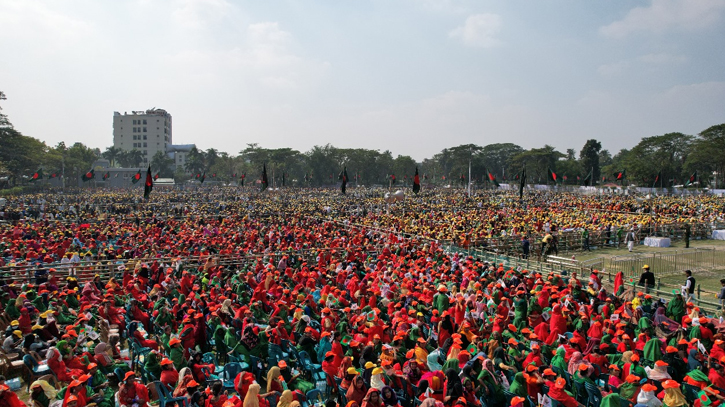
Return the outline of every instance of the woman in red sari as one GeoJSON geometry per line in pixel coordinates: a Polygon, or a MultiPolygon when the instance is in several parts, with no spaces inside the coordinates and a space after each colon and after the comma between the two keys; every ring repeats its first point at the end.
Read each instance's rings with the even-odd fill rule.
{"type": "Polygon", "coordinates": [[[69,382],[73,380],[73,377],[78,377],[83,374],[83,371],[75,369],[71,369],[67,368],[58,349],[52,347],[48,349],[46,354],[47,360],[47,364],[56,375],[59,381],[64,382],[69,382]]]}

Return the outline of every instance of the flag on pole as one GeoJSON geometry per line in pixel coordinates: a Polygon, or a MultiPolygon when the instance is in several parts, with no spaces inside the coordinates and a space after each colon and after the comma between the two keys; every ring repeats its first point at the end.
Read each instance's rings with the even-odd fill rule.
{"type": "Polygon", "coordinates": [[[83,182],[90,181],[88,180],[94,179],[95,175],[95,170],[93,169],[92,168],[89,172],[85,173],[82,177],[83,182]]]}
{"type": "Polygon", "coordinates": [[[200,179],[200,183],[203,184],[205,180],[205,172],[201,175],[200,179]]]}
{"type": "Polygon", "coordinates": [[[343,170],[339,175],[338,179],[342,180],[341,189],[342,194],[346,194],[346,187],[348,179],[348,175],[346,169],[346,165],[343,170]]]}
{"type": "Polygon", "coordinates": [[[418,194],[420,190],[420,181],[418,169],[416,166],[415,174],[413,180],[413,185],[412,189],[413,193],[418,194]]]}
{"type": "Polygon", "coordinates": [[[37,180],[42,179],[43,175],[43,173],[42,168],[40,169],[38,169],[31,177],[30,181],[33,182],[37,180]]]}
{"type": "Polygon", "coordinates": [[[497,187],[499,187],[500,186],[495,177],[491,172],[488,172],[488,179],[497,187]]]}
{"type": "Polygon", "coordinates": [[[689,186],[696,182],[698,179],[698,175],[696,170],[689,178],[687,182],[685,183],[685,187],[689,186]]]}
{"type": "Polygon", "coordinates": [[[266,163],[263,163],[263,167],[261,183],[261,191],[264,191],[268,186],[268,180],[266,168],[266,163]]]}
{"type": "Polygon", "coordinates": [[[593,168],[592,168],[585,178],[584,181],[584,185],[587,186],[591,186],[592,182],[593,174],[593,168]]]}
{"type": "Polygon", "coordinates": [[[554,183],[558,183],[559,181],[557,174],[554,172],[549,168],[548,169],[548,174],[549,180],[553,181],[554,183]]]}
{"type": "Polygon", "coordinates": [[[523,192],[526,184],[526,179],[527,175],[526,174],[526,169],[524,165],[519,181],[519,192],[520,198],[521,200],[523,196],[523,192]]]}
{"type": "Polygon", "coordinates": [[[144,189],[144,199],[148,199],[153,188],[153,178],[151,174],[151,169],[149,164],[147,171],[144,189]]]}
{"type": "Polygon", "coordinates": [[[656,176],[654,180],[652,188],[656,188],[657,183],[659,182],[661,188],[661,169],[656,176]]]}
{"type": "Polygon", "coordinates": [[[243,186],[244,186],[245,176],[246,178],[246,173],[243,173],[240,178],[240,185],[243,186]]]}
{"type": "Polygon", "coordinates": [[[132,178],[132,183],[135,184],[139,182],[141,178],[141,171],[139,170],[132,178]]]}

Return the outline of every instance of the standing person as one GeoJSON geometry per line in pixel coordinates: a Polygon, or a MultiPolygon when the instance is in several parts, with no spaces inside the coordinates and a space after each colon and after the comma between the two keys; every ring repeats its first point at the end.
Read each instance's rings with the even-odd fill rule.
{"type": "Polygon", "coordinates": [[[682,289],[682,294],[685,299],[685,303],[692,301],[694,295],[695,285],[695,279],[692,275],[692,270],[686,270],[685,273],[686,277],[686,281],[685,285],[681,287],[682,289]]]}
{"type": "Polygon", "coordinates": [[[721,279],[720,281],[721,285],[721,289],[720,292],[717,297],[720,301],[721,308],[725,311],[725,279],[721,279]]]}
{"type": "Polygon", "coordinates": [[[591,251],[589,247],[589,232],[586,227],[585,227],[582,232],[583,246],[583,250],[591,251]]]}
{"type": "Polygon", "coordinates": [[[647,289],[654,288],[655,284],[655,280],[654,275],[650,270],[649,266],[645,264],[642,268],[643,270],[638,285],[643,286],[647,289]]]}
{"type": "Polygon", "coordinates": [[[634,230],[630,229],[627,233],[625,237],[625,241],[627,245],[628,251],[631,252],[633,251],[635,238],[634,235],[634,230]]]}
{"type": "Polygon", "coordinates": [[[528,259],[529,258],[530,248],[530,243],[528,235],[525,235],[522,240],[522,250],[523,254],[522,258],[524,259],[528,259]]]}
{"type": "Polygon", "coordinates": [[[687,223],[684,225],[685,229],[685,240],[686,248],[689,248],[690,246],[691,228],[689,223],[687,223]]]}

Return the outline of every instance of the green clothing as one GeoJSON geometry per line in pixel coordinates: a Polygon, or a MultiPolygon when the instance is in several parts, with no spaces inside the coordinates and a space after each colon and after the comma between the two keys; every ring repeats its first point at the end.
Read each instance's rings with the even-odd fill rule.
{"type": "Polygon", "coordinates": [[[438,310],[438,311],[441,315],[442,313],[450,308],[450,301],[447,295],[446,295],[442,293],[439,293],[434,296],[433,303],[433,307],[438,310]]]}
{"type": "Polygon", "coordinates": [[[145,370],[153,375],[155,379],[159,379],[161,374],[161,368],[157,354],[151,351],[146,358],[145,364],[144,366],[145,370]]]}
{"type": "Polygon", "coordinates": [[[18,309],[15,305],[15,300],[11,299],[8,303],[5,309],[6,313],[7,313],[11,320],[17,320],[21,315],[20,311],[18,309]]]}
{"type": "Polygon", "coordinates": [[[459,359],[455,358],[451,358],[453,359],[448,359],[444,364],[441,370],[441,371],[445,372],[449,369],[455,370],[456,374],[460,373],[459,363],[459,359]]]}
{"type": "Polygon", "coordinates": [[[523,372],[519,372],[515,374],[513,382],[511,383],[508,391],[518,396],[524,397],[528,396],[526,384],[524,379],[523,372]]]}
{"type": "Polygon", "coordinates": [[[629,400],[633,398],[638,392],[640,388],[640,383],[628,383],[626,382],[621,385],[619,395],[623,398],[629,400]]]}
{"type": "Polygon", "coordinates": [[[35,402],[39,403],[42,407],[49,407],[50,403],[50,401],[42,390],[36,396],[32,398],[35,402]]]}
{"type": "Polygon", "coordinates": [[[600,407],[621,407],[620,398],[619,394],[613,393],[612,393],[603,398],[601,401],[600,407]]]}
{"type": "Polygon", "coordinates": [[[677,322],[681,321],[683,316],[685,315],[685,306],[684,301],[681,295],[676,295],[668,304],[666,311],[666,316],[672,319],[677,322]]]}
{"type": "Polygon", "coordinates": [[[568,365],[565,360],[565,356],[566,352],[564,348],[562,347],[557,349],[556,355],[552,358],[551,365],[560,369],[564,372],[566,372],[568,368],[568,365]]]}
{"type": "Polygon", "coordinates": [[[700,382],[704,382],[710,385],[711,383],[709,379],[705,373],[698,369],[691,371],[687,373],[687,377],[688,376],[694,380],[700,382]]]}
{"type": "Polygon", "coordinates": [[[649,361],[654,362],[662,358],[661,345],[661,341],[657,338],[652,338],[645,344],[644,351],[644,358],[649,361]]]}
{"type": "Polygon", "coordinates": [[[184,357],[183,350],[182,348],[177,346],[172,348],[171,349],[169,357],[173,363],[177,371],[178,371],[187,366],[187,363],[184,357]]]}

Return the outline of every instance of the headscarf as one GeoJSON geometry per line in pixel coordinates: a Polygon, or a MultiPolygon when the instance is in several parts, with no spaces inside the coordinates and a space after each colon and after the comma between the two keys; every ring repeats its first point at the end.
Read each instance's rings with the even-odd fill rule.
{"type": "Polygon", "coordinates": [[[346,397],[349,402],[353,400],[361,404],[366,395],[367,391],[365,383],[363,378],[359,375],[356,375],[347,391],[346,397]],[[359,380],[363,385],[361,389],[357,388],[356,384],[359,380]]]}
{"type": "Polygon", "coordinates": [[[179,371],[179,377],[176,387],[173,392],[173,397],[182,397],[187,393],[186,389],[187,385],[190,381],[194,380],[192,372],[187,366],[179,371]]]}
{"type": "Polygon", "coordinates": [[[568,366],[565,360],[565,356],[566,352],[565,348],[559,347],[556,351],[556,355],[552,359],[551,364],[553,367],[557,367],[561,369],[562,373],[568,371],[568,366]]]}
{"type": "Polygon", "coordinates": [[[620,398],[618,394],[614,393],[612,393],[603,398],[601,401],[600,407],[621,407],[620,398]]]}
{"type": "MultiPolygon", "coordinates": [[[[288,389],[283,391],[276,407],[290,407],[290,405],[294,400],[294,396],[292,391],[288,389]]],[[[269,406],[272,407],[274,406],[269,406]]]]}
{"type": "Polygon", "coordinates": [[[448,359],[444,364],[441,370],[445,372],[449,369],[453,370],[458,374],[460,370],[459,364],[459,360],[456,358],[452,358],[454,359],[448,359]]]}
{"type": "Polygon", "coordinates": [[[517,372],[515,375],[513,380],[508,391],[518,396],[525,397],[529,394],[528,393],[523,372],[517,372]]]}
{"type": "Polygon", "coordinates": [[[398,401],[397,396],[394,390],[389,386],[384,386],[381,390],[381,397],[382,399],[384,404],[388,406],[396,406],[398,405],[398,401]],[[390,391],[391,395],[389,398],[385,398],[386,389],[390,391]]]}
{"type": "Polygon", "coordinates": [[[259,407],[259,402],[258,397],[260,389],[260,385],[256,383],[252,383],[249,388],[243,402],[243,407],[259,407]]]}
{"type": "Polygon", "coordinates": [[[642,404],[648,407],[660,407],[664,403],[658,399],[653,391],[640,391],[637,397],[637,404],[642,404]]]}
{"type": "Polygon", "coordinates": [[[574,352],[569,362],[567,371],[573,376],[575,375],[578,370],[579,365],[583,363],[584,363],[583,358],[583,356],[581,352],[574,352]]]}
{"type": "Polygon", "coordinates": [[[51,401],[55,399],[57,393],[56,389],[47,382],[48,381],[42,380],[37,380],[32,383],[30,387],[31,389],[37,386],[41,387],[46,397],[51,401]]]}
{"type": "Polygon", "coordinates": [[[367,392],[365,396],[361,405],[361,407],[379,407],[383,405],[382,402],[382,397],[380,397],[380,390],[379,390],[375,388],[370,388],[367,392]],[[379,403],[377,406],[370,404],[370,399],[371,395],[377,393],[378,393],[379,399],[378,397],[379,403]]]}
{"type": "Polygon", "coordinates": [[[690,349],[687,360],[690,371],[696,370],[703,366],[701,364],[697,359],[696,356],[697,356],[698,350],[693,348],[694,349],[690,349]]]}
{"type": "Polygon", "coordinates": [[[652,338],[645,343],[644,350],[644,359],[654,362],[661,359],[662,357],[661,347],[662,343],[658,338],[652,338]]]}
{"type": "Polygon", "coordinates": [[[382,373],[378,373],[380,374],[375,374],[371,375],[371,388],[381,390],[385,385],[385,384],[382,379],[382,373]]]}
{"type": "Polygon", "coordinates": [[[663,380],[673,379],[670,375],[667,370],[667,366],[656,366],[656,365],[652,368],[647,368],[648,372],[648,378],[652,380],[665,381],[663,380]]]}
{"type": "Polygon", "coordinates": [[[662,401],[669,407],[673,407],[686,406],[687,402],[685,397],[682,393],[679,387],[670,388],[664,389],[665,395],[662,401]]]}
{"type": "Polygon", "coordinates": [[[269,369],[269,370],[267,374],[267,387],[266,391],[271,392],[274,381],[278,379],[281,374],[281,370],[278,366],[274,366],[269,369]]]}

